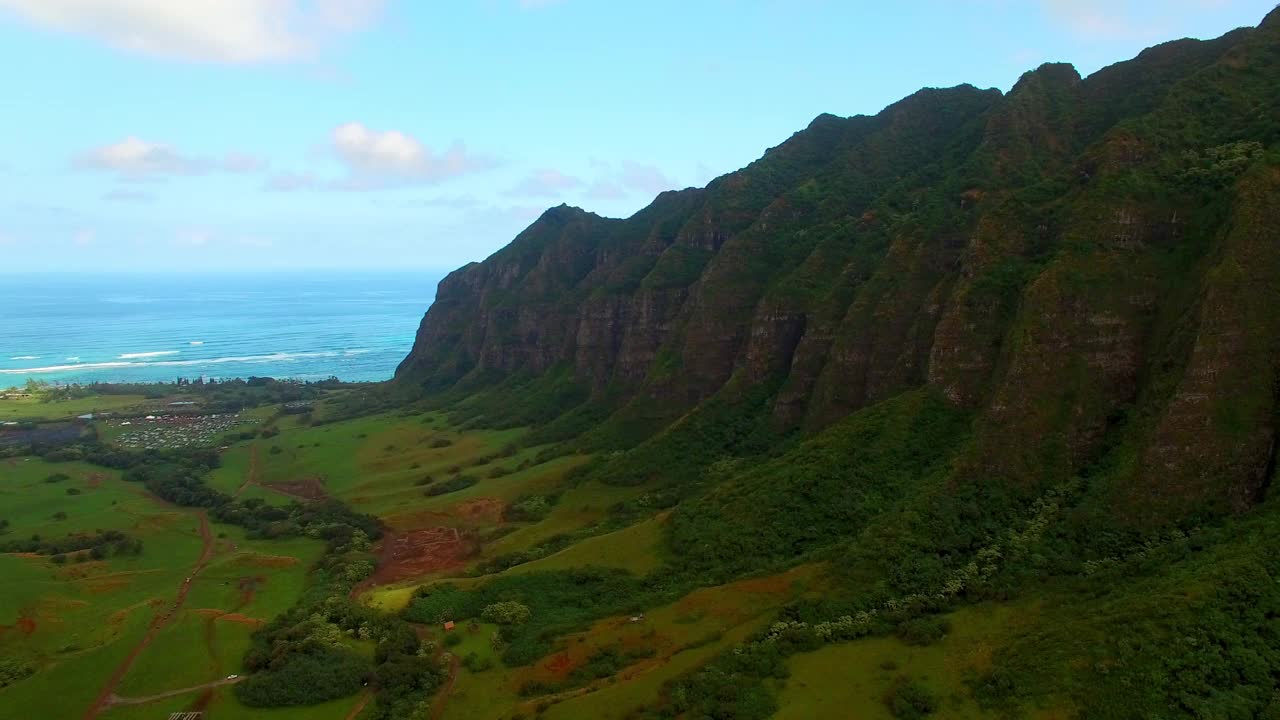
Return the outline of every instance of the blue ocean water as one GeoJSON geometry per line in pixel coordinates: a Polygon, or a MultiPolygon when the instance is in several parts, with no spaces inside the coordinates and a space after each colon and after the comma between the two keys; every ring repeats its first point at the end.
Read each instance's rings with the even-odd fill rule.
{"type": "Polygon", "coordinates": [[[421,272],[347,273],[315,272],[278,274],[0,274],[0,387],[20,385],[31,379],[63,383],[172,381],[181,376],[226,378],[260,376],[314,380],[335,376],[348,381],[388,380],[411,347],[420,320],[433,299],[440,276],[421,272]]]}

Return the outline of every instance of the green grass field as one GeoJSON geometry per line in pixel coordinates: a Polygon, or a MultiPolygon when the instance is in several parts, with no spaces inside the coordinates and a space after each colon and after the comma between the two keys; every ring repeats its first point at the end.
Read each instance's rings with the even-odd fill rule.
{"type": "Polygon", "coordinates": [[[941,641],[922,647],[909,645],[894,637],[876,637],[828,646],[814,652],[797,655],[789,660],[790,677],[779,688],[780,720],[800,720],[817,717],[854,717],[872,720],[893,720],[884,699],[893,684],[905,678],[915,681],[930,691],[939,704],[935,716],[965,720],[989,717],[973,701],[963,681],[968,675],[988,668],[993,650],[1006,630],[1034,616],[1035,608],[983,605],[965,608],[949,616],[950,630],[941,641]]]}
{"type": "Polygon", "coordinates": [[[89,413],[125,411],[143,405],[153,405],[159,402],[136,395],[97,395],[89,397],[63,401],[45,402],[38,397],[0,399],[0,421],[37,420],[54,420],[72,418],[89,413]]]}
{"type": "MultiPolygon", "coordinates": [[[[293,415],[272,423],[279,433],[232,443],[206,481],[221,492],[278,505],[328,495],[382,519],[395,533],[445,526],[486,538],[466,565],[367,591],[364,601],[389,610],[400,609],[421,582],[464,575],[485,559],[530,548],[558,535],[578,531],[608,518],[611,507],[642,495],[644,488],[568,482],[565,474],[590,458],[572,455],[534,465],[537,449],[517,445],[525,430],[457,430],[441,414],[384,414],[316,426],[297,423],[293,415]],[[559,499],[540,521],[509,522],[504,508],[522,496],[555,494],[559,499]],[[460,474],[475,477],[475,485],[431,497],[424,485],[460,474]]],[[[15,626],[26,616],[37,623],[31,634],[0,633],[0,651],[29,661],[39,672],[0,692],[0,718],[26,716],[2,708],[36,708],[62,717],[82,714],[114,668],[143,637],[147,623],[172,600],[201,551],[197,512],[164,505],[113,473],[83,464],[52,464],[25,458],[4,461],[0,498],[11,537],[46,536],[97,528],[123,531],[144,540],[141,556],[54,567],[47,558],[0,555],[0,574],[16,580],[0,588],[0,623],[15,626]],[[58,482],[44,482],[56,472],[70,476],[58,482]],[[40,699],[58,693],[57,702],[40,699]]],[[[744,639],[813,580],[812,569],[793,575],[697,591],[632,623],[628,617],[609,618],[563,640],[555,654],[530,667],[506,669],[489,642],[495,626],[460,630],[463,641],[448,652],[492,664],[488,669],[460,668],[452,693],[442,703],[446,718],[498,718],[546,702],[548,718],[622,717],[631,709],[656,700],[662,684],[744,639]],[[550,680],[583,662],[594,652],[609,648],[649,648],[653,656],[632,663],[616,676],[547,697],[521,697],[520,688],[531,680],[550,680]]],[[[302,593],[309,569],[321,555],[322,543],[311,539],[250,540],[240,528],[214,524],[214,557],[192,581],[185,604],[143,650],[115,692],[136,700],[203,685],[238,673],[253,629],[291,606],[302,593]]],[[[587,536],[556,553],[504,571],[509,575],[598,565],[644,575],[660,566],[664,514],[612,532],[587,536]]],[[[209,718],[345,718],[357,700],[351,697],[316,707],[266,711],[242,707],[228,686],[109,707],[102,718],[141,718],[188,710],[199,702],[209,718]]],[[[461,584],[484,582],[486,578],[461,578],[461,584]]]]}
{"type": "MultiPolygon", "coordinates": [[[[79,717],[87,709],[113,670],[142,638],[151,619],[170,604],[202,551],[197,514],[150,499],[139,485],[122,481],[115,473],[79,463],[50,464],[36,459],[16,459],[0,463],[0,506],[9,526],[0,538],[55,537],[74,532],[117,529],[142,540],[142,554],[55,565],[46,557],[0,553],[0,626],[0,655],[25,663],[37,672],[0,692],[0,718],[79,717]],[[57,482],[45,482],[56,474],[69,476],[57,482]]],[[[116,692],[124,696],[147,695],[209,682],[238,670],[253,627],[293,605],[303,586],[307,570],[321,554],[322,544],[317,540],[249,541],[240,528],[213,524],[214,556],[202,573],[194,578],[184,607],[142,653],[116,692]]],[[[110,718],[155,710],[165,703],[184,708],[192,698],[166,700],[161,705],[113,708],[110,718]]]]}

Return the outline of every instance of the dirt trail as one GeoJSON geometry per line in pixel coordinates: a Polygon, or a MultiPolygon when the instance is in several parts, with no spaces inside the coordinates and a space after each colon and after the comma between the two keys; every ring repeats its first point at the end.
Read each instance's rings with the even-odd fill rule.
{"type": "Polygon", "coordinates": [[[235,497],[239,497],[249,486],[258,484],[258,470],[259,458],[257,445],[251,448],[251,455],[249,464],[244,481],[234,494],[235,497]]]}
{"type": "Polygon", "coordinates": [[[443,715],[455,684],[459,666],[459,658],[454,654],[451,659],[451,664],[448,677],[443,688],[439,692],[432,708],[431,716],[433,720],[439,720],[443,715]]]}
{"type": "Polygon", "coordinates": [[[369,690],[364,690],[356,704],[347,715],[345,720],[355,720],[361,713],[369,703],[373,696],[369,690]]]}
{"type": "Polygon", "coordinates": [[[246,678],[240,677],[232,679],[223,679],[201,685],[179,689],[142,697],[122,697],[114,694],[110,695],[107,701],[107,705],[136,705],[145,704],[190,693],[215,689],[219,687],[236,684],[246,678]]]}
{"type": "Polygon", "coordinates": [[[170,624],[185,602],[190,590],[191,582],[208,563],[214,553],[214,541],[206,512],[202,510],[196,513],[199,520],[199,532],[203,545],[201,554],[187,577],[181,584],[173,604],[161,614],[154,618],[142,640],[131,650],[129,654],[115,669],[93,704],[83,716],[84,720],[93,720],[105,709],[111,705],[116,690],[143,650],[149,646],[159,632],[170,624]]]}

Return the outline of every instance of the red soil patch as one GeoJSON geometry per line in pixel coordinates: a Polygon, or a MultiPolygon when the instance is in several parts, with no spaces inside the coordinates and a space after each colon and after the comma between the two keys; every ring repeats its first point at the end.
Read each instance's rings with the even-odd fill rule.
{"type": "Polygon", "coordinates": [[[218,620],[230,622],[255,627],[265,624],[264,620],[247,616],[239,613],[228,613],[218,617],[218,620]]]}
{"type": "Polygon", "coordinates": [[[127,578],[119,576],[107,576],[85,581],[83,584],[84,589],[91,594],[103,594],[113,592],[129,586],[130,582],[127,578]]]}
{"type": "Polygon", "coordinates": [[[474,522],[485,522],[496,523],[501,522],[505,506],[504,502],[496,498],[482,497],[465,501],[451,508],[448,514],[454,517],[474,522]]]}
{"type": "Polygon", "coordinates": [[[87,487],[91,489],[96,489],[100,487],[105,476],[101,473],[90,473],[86,479],[87,487]]]}
{"type": "Polygon", "coordinates": [[[321,500],[328,496],[323,484],[318,478],[310,478],[309,479],[261,484],[268,489],[283,494],[307,500],[321,500]]]}
{"type": "Polygon", "coordinates": [[[739,622],[757,614],[763,609],[774,605],[780,600],[779,596],[790,596],[796,592],[795,584],[814,577],[817,566],[803,565],[779,574],[743,580],[728,584],[696,590],[679,600],[676,607],[683,614],[703,612],[735,622],[739,622]]]}
{"type": "Polygon", "coordinates": [[[549,662],[545,665],[545,670],[554,675],[561,677],[565,677],[573,670],[576,665],[571,658],[568,652],[562,651],[551,658],[549,662]]]}
{"type": "Polygon", "coordinates": [[[59,579],[68,580],[85,580],[99,574],[99,571],[106,569],[106,565],[105,561],[87,561],[65,566],[56,571],[56,575],[59,579]]]}
{"type": "Polygon", "coordinates": [[[353,597],[369,587],[422,576],[434,572],[464,566],[478,549],[477,542],[464,537],[455,527],[431,527],[402,533],[388,532],[378,545],[379,563],[375,574],[355,587],[352,592],[353,597]]]}
{"type": "Polygon", "coordinates": [[[238,560],[238,564],[247,565],[255,567],[278,568],[288,567],[297,564],[298,559],[290,556],[279,556],[260,554],[250,554],[242,557],[238,560]]]}
{"type": "Polygon", "coordinates": [[[206,618],[211,622],[216,621],[225,621],[252,627],[256,627],[266,624],[264,620],[252,617],[239,613],[228,613],[222,610],[211,608],[203,608],[192,611],[206,618]]]}
{"type": "Polygon", "coordinates": [[[0,625],[0,638],[3,638],[8,632],[13,631],[19,632],[24,636],[30,636],[37,630],[38,624],[34,616],[27,609],[23,609],[14,625],[0,625]]]}
{"type": "Polygon", "coordinates": [[[260,575],[255,576],[238,578],[237,587],[241,594],[235,607],[237,610],[251,603],[257,590],[267,582],[267,577],[260,575]]]}

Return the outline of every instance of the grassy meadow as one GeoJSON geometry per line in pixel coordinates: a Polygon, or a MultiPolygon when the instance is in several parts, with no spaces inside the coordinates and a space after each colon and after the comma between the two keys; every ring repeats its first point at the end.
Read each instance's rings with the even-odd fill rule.
{"type": "MultiPolygon", "coordinates": [[[[219,440],[219,465],[201,479],[205,486],[234,499],[281,509],[333,500],[378,519],[388,534],[378,547],[379,570],[351,591],[361,604],[388,613],[407,613],[418,593],[448,586],[478,591],[498,582],[517,590],[553,578],[605,572],[638,584],[655,577],[642,613],[624,604],[551,622],[552,641],[526,662],[508,663],[502,625],[466,618],[449,634],[435,621],[416,626],[454,677],[430,700],[430,718],[504,720],[517,717],[624,719],[660,703],[668,686],[749,641],[774,622],[782,608],[821,596],[831,579],[825,562],[757,573],[729,582],[679,579],[676,592],[661,589],[670,580],[672,511],[657,509],[621,515],[619,508],[644,506],[653,484],[609,484],[575,471],[592,459],[584,454],[541,455],[547,446],[527,443],[525,428],[495,430],[456,425],[443,412],[392,410],[328,422],[322,407],[306,418],[267,405],[244,414],[254,422],[219,440]]],[[[80,462],[49,462],[34,456],[0,459],[0,540],[116,530],[142,540],[141,554],[58,564],[49,557],[23,553],[0,554],[0,633],[0,650],[35,672],[0,689],[0,718],[28,718],[35,710],[56,717],[82,716],[131,652],[138,652],[99,716],[110,720],[151,717],[198,708],[212,720],[292,718],[346,719],[362,698],[353,695],[307,707],[247,708],[222,678],[248,673],[243,662],[256,631],[295,606],[311,584],[311,569],[324,558],[324,542],[310,537],[264,539],[236,525],[209,523],[209,562],[192,574],[203,549],[199,510],[166,503],[117,472],[80,462]],[[181,588],[186,595],[180,609],[168,613],[181,588]]],[[[886,697],[906,680],[926,688],[949,718],[981,717],[960,679],[991,661],[989,638],[1030,611],[988,605],[952,613],[947,637],[924,648],[883,636],[823,647],[786,660],[788,679],[769,680],[782,718],[819,717],[849,708],[857,717],[890,718],[886,697]]],[[[97,405],[90,399],[48,404],[49,418],[97,405]]],[[[16,415],[15,401],[0,401],[0,410],[16,415]]]]}

